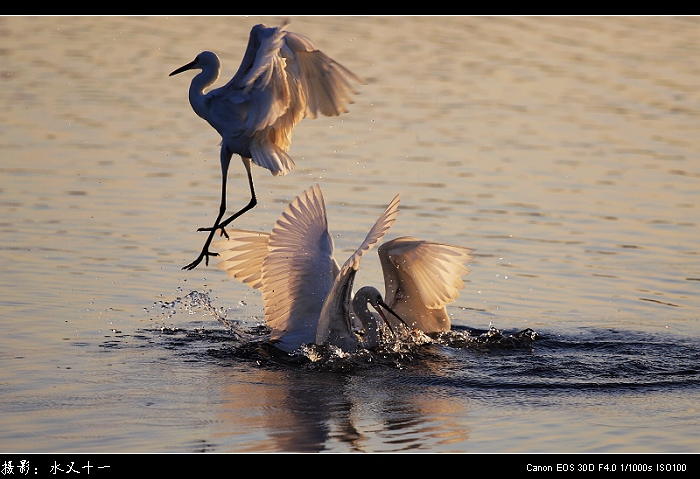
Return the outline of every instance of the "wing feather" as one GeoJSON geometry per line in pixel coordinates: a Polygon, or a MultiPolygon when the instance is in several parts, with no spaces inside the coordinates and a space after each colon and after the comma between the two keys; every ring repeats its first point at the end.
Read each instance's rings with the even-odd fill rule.
{"type": "Polygon", "coordinates": [[[333,258],[333,242],[328,230],[324,200],[319,186],[315,185],[293,200],[275,224],[268,242],[269,251],[262,264],[262,288],[266,322],[272,329],[272,339],[278,341],[278,347],[291,352],[304,343],[312,343],[315,338],[319,316],[325,299],[332,287],[335,262],[333,258]]]}
{"type": "Polygon", "coordinates": [[[240,230],[228,230],[229,238],[211,243],[213,247],[219,250],[219,256],[222,260],[216,265],[230,276],[255,289],[260,289],[262,285],[261,276],[261,269],[263,261],[269,251],[268,246],[269,234],[260,232],[240,230]]]}
{"type": "Polygon", "coordinates": [[[298,65],[298,69],[288,68],[294,72],[301,85],[306,98],[305,115],[311,118],[315,118],[319,112],[327,116],[336,116],[347,111],[347,104],[352,103],[352,94],[357,94],[350,84],[349,79],[364,85],[364,81],[348,69],[319,50],[311,40],[304,36],[296,33],[288,32],[285,38],[286,48],[282,48],[282,54],[286,56],[294,65],[298,65]]]}
{"type": "MultiPolygon", "coordinates": [[[[250,151],[254,162],[259,166],[266,168],[275,176],[285,175],[295,167],[295,163],[285,150],[278,146],[276,142],[264,134],[254,135],[250,145],[250,151]]],[[[273,129],[269,129],[268,133],[272,133],[273,129]]]]}
{"type": "Polygon", "coordinates": [[[444,306],[459,297],[459,290],[466,286],[461,277],[470,271],[463,265],[471,260],[471,249],[457,246],[416,239],[412,237],[401,237],[383,244],[378,250],[385,280],[385,300],[403,319],[413,322],[414,326],[427,332],[443,331],[450,328],[449,318],[444,306]]]}
{"type": "Polygon", "coordinates": [[[382,239],[386,234],[395,221],[399,211],[398,207],[400,202],[400,195],[396,195],[387,207],[383,213],[378,219],[368,233],[364,241],[348,259],[341,270],[341,274],[346,268],[351,267],[355,270],[359,269],[359,264],[361,257],[382,239]]]}
{"type": "Polygon", "coordinates": [[[350,80],[365,83],[358,76],[319,50],[311,40],[301,35],[285,31],[286,24],[280,27],[268,27],[260,23],[251,29],[248,45],[240,67],[234,76],[224,87],[210,92],[212,99],[223,97],[235,105],[232,110],[243,109],[243,133],[257,141],[257,151],[250,151],[255,163],[266,168],[272,167],[273,174],[284,174],[295,166],[292,161],[276,151],[263,152],[272,145],[284,152],[289,151],[293,127],[305,117],[315,118],[320,113],[327,116],[336,116],[347,111],[347,105],[352,103],[352,95],[357,93],[350,84],[350,80]]]}

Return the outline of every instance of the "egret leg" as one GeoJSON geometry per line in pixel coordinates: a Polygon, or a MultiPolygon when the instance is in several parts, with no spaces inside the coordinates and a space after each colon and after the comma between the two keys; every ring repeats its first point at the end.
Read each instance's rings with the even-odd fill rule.
{"type": "MultiPolygon", "coordinates": [[[[219,213],[213,227],[208,229],[210,232],[199,256],[192,262],[182,268],[184,270],[191,270],[200,264],[203,259],[205,259],[205,263],[208,267],[208,262],[209,256],[218,256],[218,253],[209,251],[209,247],[213,239],[215,233],[218,228],[219,223],[224,214],[226,207],[226,192],[227,176],[226,172],[223,172],[222,185],[222,193],[219,213]]],[[[204,230],[200,228],[198,231],[204,230]]]]}
{"type": "Polygon", "coordinates": [[[244,165],[246,169],[251,196],[249,203],[240,210],[218,225],[222,230],[221,234],[226,236],[228,239],[228,236],[225,231],[224,228],[237,218],[253,208],[257,205],[257,199],[255,193],[254,186],[251,169],[251,158],[242,158],[244,165]]]}
{"type": "Polygon", "coordinates": [[[227,173],[230,160],[230,156],[226,160],[222,154],[222,186],[221,201],[218,215],[214,225],[210,228],[199,228],[198,231],[208,231],[210,232],[199,256],[191,263],[182,268],[185,270],[191,270],[200,264],[203,259],[208,267],[208,261],[210,256],[218,256],[218,253],[209,251],[209,247],[217,230],[221,228],[221,235],[229,238],[224,228],[234,220],[254,207],[257,203],[254,191],[251,168],[251,160],[248,158],[243,158],[243,162],[246,169],[252,198],[249,203],[243,208],[223,222],[221,220],[226,210],[227,173]]]}

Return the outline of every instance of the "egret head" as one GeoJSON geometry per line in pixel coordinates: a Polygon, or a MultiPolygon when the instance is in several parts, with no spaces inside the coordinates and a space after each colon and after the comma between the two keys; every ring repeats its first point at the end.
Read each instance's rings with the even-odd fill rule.
{"type": "Polygon", "coordinates": [[[366,286],[359,289],[353,299],[353,308],[364,326],[366,321],[358,311],[367,310],[366,305],[369,304],[374,308],[391,331],[391,326],[384,313],[383,309],[390,313],[406,326],[406,322],[385,303],[381,294],[376,288],[370,286],[366,286]]]}
{"type": "Polygon", "coordinates": [[[197,69],[204,70],[208,68],[212,68],[217,71],[220,67],[220,61],[217,55],[210,51],[203,51],[193,61],[171,72],[169,76],[172,76],[188,70],[197,69]]]}

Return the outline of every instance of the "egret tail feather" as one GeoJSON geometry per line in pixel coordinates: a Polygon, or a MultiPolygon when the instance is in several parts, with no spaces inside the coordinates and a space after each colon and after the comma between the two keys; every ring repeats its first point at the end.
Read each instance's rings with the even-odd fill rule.
{"type": "Polygon", "coordinates": [[[259,166],[267,169],[271,172],[273,176],[279,176],[284,175],[294,169],[295,164],[291,157],[283,150],[274,143],[268,140],[251,142],[250,149],[253,162],[259,166]]]}

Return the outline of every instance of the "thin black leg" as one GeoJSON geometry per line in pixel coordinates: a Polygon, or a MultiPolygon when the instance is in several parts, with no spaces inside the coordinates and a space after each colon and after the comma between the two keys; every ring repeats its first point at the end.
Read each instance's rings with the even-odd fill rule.
{"type": "Polygon", "coordinates": [[[257,205],[257,200],[254,189],[254,186],[251,169],[251,159],[245,157],[243,160],[244,165],[246,168],[248,179],[251,196],[251,200],[247,205],[224,221],[218,225],[222,230],[221,234],[226,236],[228,239],[228,236],[225,231],[224,228],[237,218],[257,205]]]}
{"type": "Polygon", "coordinates": [[[257,203],[253,184],[251,168],[251,160],[248,158],[243,158],[243,162],[247,172],[249,184],[251,192],[251,200],[247,205],[223,222],[221,220],[226,210],[226,193],[227,181],[228,161],[222,161],[222,186],[221,201],[218,215],[214,225],[210,228],[199,228],[198,231],[209,231],[209,234],[200,254],[194,261],[182,268],[184,270],[191,270],[198,266],[205,259],[205,265],[208,265],[209,256],[218,256],[218,253],[209,251],[209,247],[217,230],[221,229],[221,235],[229,238],[224,228],[234,220],[254,207],[257,203]]]}

